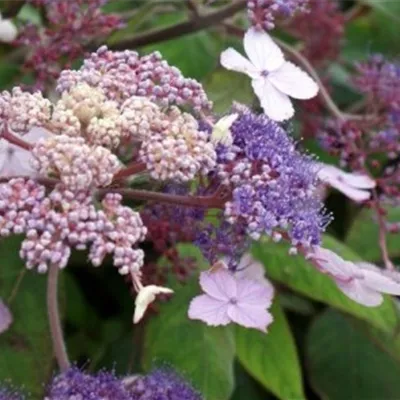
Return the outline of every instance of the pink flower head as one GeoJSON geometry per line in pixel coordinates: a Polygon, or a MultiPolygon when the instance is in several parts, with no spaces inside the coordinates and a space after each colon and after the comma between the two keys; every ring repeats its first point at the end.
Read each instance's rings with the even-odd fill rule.
{"type": "Polygon", "coordinates": [[[382,293],[396,295],[400,295],[400,284],[394,278],[375,266],[367,263],[361,263],[357,264],[344,260],[339,256],[330,250],[319,247],[314,252],[312,256],[321,271],[331,276],[335,281],[340,290],[350,298],[355,301],[366,306],[371,307],[380,305],[383,301],[382,293]]]}
{"type": "Polygon", "coordinates": [[[0,334],[4,332],[8,329],[11,324],[13,319],[10,311],[0,298],[0,334]]]}
{"type": "Polygon", "coordinates": [[[322,164],[318,172],[318,178],[323,182],[338,190],[354,201],[359,202],[365,201],[369,199],[371,194],[369,190],[374,188],[376,185],[375,181],[366,175],[355,173],[348,173],[332,165],[322,164]]]}
{"type": "Polygon", "coordinates": [[[274,291],[271,284],[260,283],[255,280],[244,278],[236,278],[227,268],[221,268],[215,271],[210,271],[202,272],[200,276],[200,284],[205,294],[196,297],[191,301],[188,314],[190,319],[198,319],[211,326],[226,325],[233,322],[248,328],[254,328],[266,332],[268,327],[274,319],[267,309],[271,306],[274,291]]]}

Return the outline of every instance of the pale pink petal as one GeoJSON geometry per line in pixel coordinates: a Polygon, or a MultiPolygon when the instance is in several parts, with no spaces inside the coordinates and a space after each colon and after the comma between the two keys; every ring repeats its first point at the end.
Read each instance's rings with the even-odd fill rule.
{"type": "Polygon", "coordinates": [[[236,281],[232,274],[226,269],[221,268],[216,271],[205,271],[200,274],[200,284],[204,292],[216,299],[221,300],[228,300],[233,297],[236,297],[236,281]]]}
{"type": "Polygon", "coordinates": [[[383,273],[378,270],[367,269],[363,269],[364,275],[363,284],[369,288],[376,291],[393,295],[400,295],[400,284],[393,279],[389,277],[382,274],[383,273]]]}
{"type": "Polygon", "coordinates": [[[254,328],[259,330],[263,332],[267,332],[267,328],[273,321],[273,316],[268,312],[266,308],[252,306],[239,304],[234,305],[230,304],[228,308],[228,315],[231,320],[236,323],[247,328],[254,328]]]}
{"type": "Polygon", "coordinates": [[[339,179],[342,179],[351,186],[355,188],[364,189],[372,189],[376,187],[376,182],[368,176],[363,174],[357,173],[349,173],[342,171],[342,173],[339,179]]]}
{"type": "Polygon", "coordinates": [[[350,298],[360,304],[364,305],[368,307],[372,307],[379,306],[383,301],[383,296],[376,291],[371,289],[363,284],[363,282],[359,279],[355,279],[350,282],[345,283],[337,281],[338,286],[344,294],[345,294],[350,298]]]}
{"type": "Polygon", "coordinates": [[[188,315],[190,319],[197,319],[202,321],[211,326],[226,325],[230,322],[227,312],[228,307],[228,303],[217,300],[207,295],[201,295],[194,298],[191,302],[189,308],[188,315]]]}
{"type": "Polygon", "coordinates": [[[282,52],[269,35],[264,31],[253,28],[250,28],[246,33],[244,37],[244,48],[250,60],[260,72],[265,71],[271,72],[281,67],[284,62],[284,57],[282,52]]]}
{"type": "Polygon", "coordinates": [[[12,315],[10,311],[7,306],[3,303],[1,299],[0,300],[0,334],[6,331],[10,326],[13,320],[12,315]]]}
{"type": "Polygon", "coordinates": [[[253,305],[265,307],[265,308],[270,306],[272,302],[274,291],[273,286],[269,283],[260,283],[254,280],[251,280],[244,278],[237,280],[237,295],[236,299],[238,304],[253,305]]]}
{"type": "Polygon", "coordinates": [[[361,202],[369,199],[371,194],[367,191],[361,189],[370,189],[375,187],[375,183],[372,179],[365,175],[347,173],[333,166],[327,165],[323,165],[318,172],[318,178],[322,181],[337,189],[351,199],[357,202],[361,202]]]}
{"type": "Polygon", "coordinates": [[[16,39],[18,32],[16,27],[13,23],[13,22],[7,19],[5,20],[1,20],[0,18],[0,42],[11,42],[16,39]]]}
{"type": "Polygon", "coordinates": [[[8,143],[6,140],[2,139],[0,139],[0,176],[3,176],[1,172],[4,169],[7,158],[7,153],[8,143]]]}
{"type": "Polygon", "coordinates": [[[269,81],[280,91],[296,99],[311,99],[317,95],[319,88],[315,81],[305,72],[291,62],[285,62],[280,68],[270,73],[268,76],[269,81]]]}
{"type": "Polygon", "coordinates": [[[265,78],[261,78],[257,79],[252,79],[252,85],[254,90],[266,115],[270,118],[276,121],[281,121],[286,120],[290,118],[294,115],[294,109],[290,100],[288,96],[278,90],[265,78]]]}
{"type": "Polygon", "coordinates": [[[343,259],[338,255],[332,251],[321,247],[317,247],[314,251],[312,256],[316,261],[320,269],[324,272],[329,274],[334,277],[343,281],[346,281],[352,278],[356,269],[355,265],[343,259]]]}
{"type": "Polygon", "coordinates": [[[254,259],[250,253],[245,253],[242,257],[238,265],[237,270],[235,273],[235,278],[245,278],[255,280],[261,283],[267,281],[265,277],[265,271],[264,267],[262,263],[254,259]]]}
{"type": "Polygon", "coordinates": [[[253,78],[254,77],[259,75],[259,71],[257,69],[252,63],[233,48],[229,48],[222,52],[220,58],[220,62],[223,67],[229,70],[232,70],[246,74],[253,78]]]}

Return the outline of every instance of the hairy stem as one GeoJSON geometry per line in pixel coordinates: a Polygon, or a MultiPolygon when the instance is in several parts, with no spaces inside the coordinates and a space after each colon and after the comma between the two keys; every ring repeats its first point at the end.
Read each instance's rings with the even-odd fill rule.
{"type": "Polygon", "coordinates": [[[142,172],[146,170],[146,164],[142,162],[135,162],[133,163],[128,165],[123,169],[116,173],[113,181],[117,181],[135,174],[142,172]]]}
{"type": "Polygon", "coordinates": [[[24,149],[28,151],[32,151],[33,145],[25,141],[19,137],[15,135],[5,126],[1,134],[1,138],[2,138],[15,145],[24,149]]]}
{"type": "Polygon", "coordinates": [[[380,207],[378,195],[374,188],[373,192],[373,205],[375,212],[377,216],[379,229],[379,245],[381,250],[382,256],[383,261],[386,269],[393,270],[394,266],[390,259],[386,239],[386,228],[385,224],[380,207]]]}
{"type": "Polygon", "coordinates": [[[47,289],[47,306],[49,323],[54,353],[59,367],[62,373],[70,367],[70,362],[67,353],[62,330],[58,304],[58,280],[59,268],[55,265],[51,265],[49,269],[47,289]]]}
{"type": "Polygon", "coordinates": [[[144,190],[121,188],[108,188],[99,190],[98,193],[101,196],[107,193],[117,193],[127,198],[135,200],[152,201],[183,206],[205,208],[223,208],[226,198],[222,193],[222,190],[218,190],[213,195],[207,196],[192,196],[176,195],[172,194],[155,192],[144,190]]]}
{"type": "Polygon", "coordinates": [[[207,28],[215,24],[217,24],[232,16],[246,7],[246,0],[236,0],[231,4],[212,12],[206,13],[188,21],[185,21],[169,27],[156,30],[152,30],[129,38],[127,38],[109,46],[110,49],[115,50],[122,50],[139,47],[144,45],[157,43],[175,38],[187,34],[196,32],[207,28]]]}

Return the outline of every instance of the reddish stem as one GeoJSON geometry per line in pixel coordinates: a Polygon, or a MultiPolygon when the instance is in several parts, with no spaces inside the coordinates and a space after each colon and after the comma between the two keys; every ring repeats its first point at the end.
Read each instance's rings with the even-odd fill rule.
{"type": "Polygon", "coordinates": [[[379,199],[376,190],[372,190],[373,198],[372,204],[377,216],[379,229],[379,245],[381,250],[382,256],[385,266],[385,268],[389,270],[393,270],[394,266],[390,259],[386,239],[386,226],[384,221],[379,203],[379,199]]]}
{"type": "Polygon", "coordinates": [[[33,149],[33,145],[25,141],[19,137],[10,132],[6,125],[1,135],[1,137],[11,143],[28,151],[30,151],[33,149]]]}
{"type": "Polygon", "coordinates": [[[125,168],[119,171],[114,177],[114,182],[138,173],[142,172],[146,170],[146,164],[142,162],[134,162],[130,164],[125,168]]]}
{"type": "Polygon", "coordinates": [[[108,188],[99,190],[98,192],[101,196],[107,193],[118,193],[126,197],[134,200],[153,201],[183,206],[205,208],[223,208],[224,204],[226,201],[227,196],[222,194],[222,189],[218,189],[212,196],[192,196],[176,195],[172,194],[155,192],[143,190],[123,188],[108,188]]]}

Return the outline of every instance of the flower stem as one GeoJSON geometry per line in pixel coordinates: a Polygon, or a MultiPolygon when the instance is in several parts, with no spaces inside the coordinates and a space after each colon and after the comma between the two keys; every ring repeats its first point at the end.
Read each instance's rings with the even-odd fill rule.
{"type": "Polygon", "coordinates": [[[1,138],[6,140],[11,143],[28,151],[32,151],[33,145],[27,142],[10,132],[8,128],[6,126],[1,134],[1,138]]]}
{"type": "Polygon", "coordinates": [[[61,324],[58,305],[58,280],[59,268],[55,265],[51,265],[49,269],[47,289],[47,306],[50,329],[54,353],[59,367],[62,373],[70,367],[70,362],[66,350],[61,324]]]}

